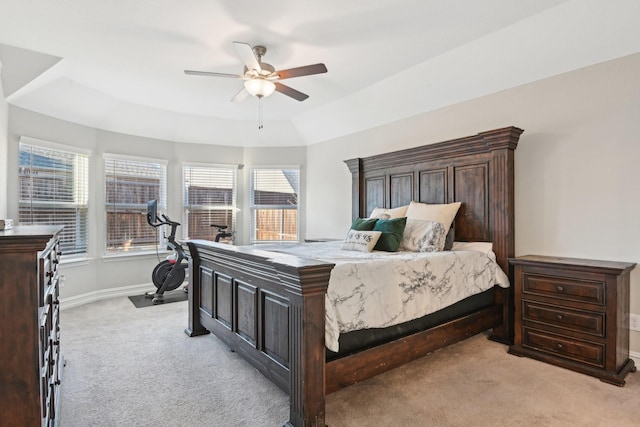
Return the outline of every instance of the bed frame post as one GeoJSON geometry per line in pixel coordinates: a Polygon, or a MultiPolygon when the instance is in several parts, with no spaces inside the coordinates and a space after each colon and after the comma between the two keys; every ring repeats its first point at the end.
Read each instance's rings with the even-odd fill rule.
{"type": "Polygon", "coordinates": [[[290,395],[290,420],[283,425],[287,427],[325,427],[325,359],[326,355],[325,344],[325,296],[333,264],[327,264],[301,268],[280,264],[276,268],[285,293],[289,295],[289,341],[298,344],[289,346],[290,395]]]}
{"type": "MultiPolygon", "coordinates": [[[[491,217],[492,225],[491,230],[501,230],[501,233],[495,233],[490,237],[493,244],[493,250],[496,254],[498,263],[505,273],[511,277],[508,259],[515,255],[514,174],[514,153],[523,130],[516,127],[508,127],[478,134],[483,140],[491,152],[493,172],[491,175],[492,179],[490,183],[492,197],[491,202],[491,209],[493,213],[491,217]]],[[[503,306],[503,320],[502,325],[493,328],[491,339],[502,343],[509,344],[513,343],[513,291],[511,287],[496,289],[494,296],[494,302],[503,306]]]]}
{"type": "Polygon", "coordinates": [[[505,272],[509,271],[508,258],[513,257],[515,253],[514,176],[514,153],[523,130],[516,127],[510,127],[477,134],[491,151],[493,172],[489,184],[491,191],[491,230],[500,230],[500,233],[492,233],[491,238],[494,253],[496,253],[498,263],[505,272]]]}
{"type": "Polygon", "coordinates": [[[365,200],[360,195],[364,189],[364,177],[362,173],[362,162],[360,158],[344,160],[352,175],[352,221],[358,218],[367,216],[366,207],[364,206],[365,200]]]}
{"type": "Polygon", "coordinates": [[[494,326],[488,339],[508,345],[513,344],[514,335],[513,320],[514,313],[513,300],[513,292],[512,287],[506,288],[502,288],[496,285],[494,291],[494,303],[497,305],[502,307],[502,323],[498,326],[494,326]]]}
{"type": "Polygon", "coordinates": [[[211,333],[201,323],[199,311],[201,291],[200,282],[200,259],[198,251],[189,243],[190,252],[189,265],[188,300],[188,325],[184,332],[191,337],[211,333]]]}

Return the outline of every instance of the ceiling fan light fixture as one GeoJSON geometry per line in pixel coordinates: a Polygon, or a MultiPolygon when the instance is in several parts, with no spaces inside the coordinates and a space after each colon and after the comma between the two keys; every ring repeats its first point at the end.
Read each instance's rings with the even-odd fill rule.
{"type": "Polygon", "coordinates": [[[260,98],[269,96],[274,92],[276,87],[275,83],[269,80],[262,78],[254,78],[245,81],[244,84],[245,89],[252,95],[260,98]]]}

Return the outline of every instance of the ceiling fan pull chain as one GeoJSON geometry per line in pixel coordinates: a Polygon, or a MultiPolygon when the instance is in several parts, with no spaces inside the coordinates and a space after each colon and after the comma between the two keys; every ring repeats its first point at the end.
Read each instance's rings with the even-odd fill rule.
{"type": "Polygon", "coordinates": [[[258,97],[259,103],[259,120],[258,129],[262,129],[263,127],[263,112],[262,101],[263,97],[261,96],[258,97]]]}

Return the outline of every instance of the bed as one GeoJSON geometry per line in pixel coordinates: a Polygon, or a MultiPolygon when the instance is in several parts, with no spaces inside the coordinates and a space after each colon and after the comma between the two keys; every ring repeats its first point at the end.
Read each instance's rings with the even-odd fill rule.
{"type": "MultiPolygon", "coordinates": [[[[481,293],[419,319],[401,324],[402,332],[394,331],[382,338],[356,337],[354,347],[340,341],[340,352],[331,352],[325,345],[325,301],[334,262],[265,250],[258,247],[238,247],[199,240],[187,241],[191,253],[190,266],[188,326],[185,332],[191,336],[213,333],[266,376],[290,395],[290,415],[284,426],[325,427],[325,395],[416,359],[438,349],[484,331],[491,329],[490,339],[510,344],[513,337],[510,288],[496,285],[481,293]]],[[[496,262],[505,273],[509,271],[508,258],[514,256],[514,153],[522,130],[513,126],[479,133],[475,135],[385,154],[344,161],[352,174],[352,219],[367,217],[375,207],[391,208],[408,205],[412,201],[433,204],[462,202],[453,224],[455,240],[463,242],[491,242],[496,262]]]]}

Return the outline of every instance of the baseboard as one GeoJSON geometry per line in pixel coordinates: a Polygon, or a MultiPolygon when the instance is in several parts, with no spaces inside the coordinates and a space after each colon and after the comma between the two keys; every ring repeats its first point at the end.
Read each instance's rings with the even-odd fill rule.
{"type": "Polygon", "coordinates": [[[146,283],[144,284],[133,285],[90,292],[66,298],[60,298],[60,309],[62,310],[79,306],[89,303],[111,298],[124,296],[137,295],[154,290],[155,286],[151,283],[146,283]]]}
{"type": "Polygon", "coordinates": [[[640,367],[640,352],[630,351],[629,357],[634,360],[636,367],[640,367]]]}

